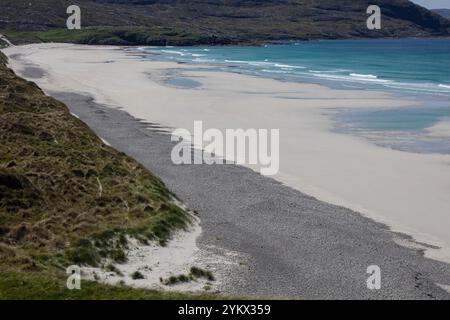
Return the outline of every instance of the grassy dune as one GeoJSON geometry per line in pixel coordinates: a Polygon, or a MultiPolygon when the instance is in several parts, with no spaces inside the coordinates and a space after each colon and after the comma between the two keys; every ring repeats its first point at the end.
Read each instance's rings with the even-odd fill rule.
{"type": "MultiPolygon", "coordinates": [[[[7,43],[1,39],[0,40],[0,49],[3,48],[7,47],[7,43]]],[[[3,58],[0,54],[0,62],[3,58]]]]}
{"type": "Polygon", "coordinates": [[[191,215],[174,203],[174,196],[159,179],[134,160],[106,145],[82,122],[71,114],[65,105],[46,95],[33,83],[19,78],[5,66],[6,58],[0,51],[0,283],[0,299],[14,298],[40,299],[167,298],[187,298],[187,296],[121,287],[113,287],[92,282],[82,282],[82,291],[70,291],[65,288],[66,281],[65,268],[71,264],[101,266],[105,259],[118,263],[126,262],[127,237],[133,237],[144,243],[155,240],[163,246],[174,231],[188,227],[191,220],[191,215]]]}

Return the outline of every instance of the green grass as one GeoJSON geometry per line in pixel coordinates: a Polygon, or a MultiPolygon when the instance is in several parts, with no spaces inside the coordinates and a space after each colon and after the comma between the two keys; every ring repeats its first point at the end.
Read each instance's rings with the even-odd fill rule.
{"type": "Polygon", "coordinates": [[[111,264],[108,264],[105,268],[106,271],[112,272],[120,276],[123,276],[123,274],[115,265],[110,263],[111,264]]]}
{"type": "Polygon", "coordinates": [[[231,44],[230,40],[219,38],[215,36],[207,36],[189,32],[182,29],[178,29],[174,28],[170,29],[134,27],[89,27],[78,30],[58,29],[53,29],[45,31],[4,31],[10,41],[16,44],[43,42],[75,43],[80,44],[111,45],[152,45],[156,46],[173,45],[179,46],[188,45],[227,44],[231,44]]]}
{"type": "Polygon", "coordinates": [[[160,213],[153,218],[149,223],[134,229],[123,230],[119,229],[106,231],[100,234],[93,235],[88,239],[82,239],[78,241],[74,248],[69,251],[68,255],[70,262],[80,265],[98,266],[103,260],[108,259],[116,263],[126,263],[127,237],[132,237],[137,239],[143,244],[147,244],[152,241],[157,241],[161,246],[165,246],[169,240],[174,230],[184,229],[190,224],[191,219],[184,210],[173,204],[169,203],[163,205],[160,209],[160,213]]]}
{"type": "Polygon", "coordinates": [[[161,278],[160,281],[162,283],[169,286],[172,285],[189,282],[195,280],[202,278],[207,280],[210,281],[215,281],[215,277],[213,275],[211,271],[209,271],[196,267],[192,267],[189,274],[187,275],[183,274],[176,276],[170,276],[169,278],[165,279],[161,278]]]}
{"type": "Polygon", "coordinates": [[[6,48],[8,45],[6,42],[1,39],[0,40],[0,49],[6,48]]]}
{"type": "Polygon", "coordinates": [[[119,285],[115,286],[86,281],[81,281],[81,290],[69,290],[66,286],[66,278],[52,273],[36,273],[30,272],[26,273],[22,272],[7,271],[2,273],[0,279],[0,300],[100,300],[186,300],[204,300],[227,299],[223,296],[214,294],[187,294],[172,292],[164,292],[153,290],[137,289],[119,285]]]}
{"type": "Polygon", "coordinates": [[[209,271],[196,267],[191,267],[191,275],[196,278],[204,278],[208,280],[209,281],[215,281],[215,277],[213,275],[211,271],[209,271]]]}
{"type": "Polygon", "coordinates": [[[193,279],[191,276],[182,274],[181,275],[175,276],[170,276],[169,278],[165,279],[160,279],[161,283],[162,283],[167,286],[175,285],[181,283],[186,283],[192,281],[193,279]]]}
{"type": "Polygon", "coordinates": [[[132,276],[131,274],[132,279],[136,280],[140,279],[144,279],[145,278],[143,274],[141,272],[137,271],[133,272],[132,276]]]}
{"type": "Polygon", "coordinates": [[[15,43],[32,42],[51,42],[74,43],[80,43],[87,44],[95,40],[100,42],[103,41],[107,45],[108,39],[115,42],[121,40],[108,29],[83,29],[79,30],[57,29],[54,30],[30,32],[7,32],[8,38],[15,43]]]}
{"type": "Polygon", "coordinates": [[[7,57],[0,51],[0,66],[3,65],[5,65],[8,61],[7,57]]]}

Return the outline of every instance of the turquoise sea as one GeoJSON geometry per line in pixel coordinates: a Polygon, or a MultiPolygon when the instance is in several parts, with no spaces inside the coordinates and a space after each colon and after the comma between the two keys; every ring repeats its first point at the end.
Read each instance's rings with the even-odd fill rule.
{"type": "Polygon", "coordinates": [[[335,115],[336,131],[363,136],[382,146],[414,152],[437,153],[450,154],[450,136],[430,136],[427,130],[442,121],[450,121],[450,39],[402,39],[400,40],[351,40],[296,42],[285,44],[256,47],[147,47],[138,49],[147,59],[168,60],[196,64],[207,64],[216,69],[274,78],[287,81],[296,81],[322,84],[335,88],[363,90],[379,90],[388,91],[397,96],[420,102],[420,106],[390,109],[365,109],[363,105],[358,111],[344,111],[335,115]]]}

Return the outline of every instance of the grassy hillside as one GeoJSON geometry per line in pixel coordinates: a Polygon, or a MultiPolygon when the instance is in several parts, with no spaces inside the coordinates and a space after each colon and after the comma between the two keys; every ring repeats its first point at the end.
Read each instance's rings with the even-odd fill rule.
{"type": "Polygon", "coordinates": [[[448,36],[450,32],[450,22],[442,17],[406,0],[232,0],[192,0],[188,1],[176,0],[80,0],[76,2],[82,9],[82,27],[88,29],[83,31],[64,31],[67,17],[66,8],[74,2],[67,0],[1,0],[0,5],[0,29],[17,43],[32,41],[61,41],[97,44],[183,45],[248,43],[295,39],[324,39],[372,37],[439,36],[448,36]],[[383,28],[378,31],[369,31],[366,26],[366,9],[371,4],[381,5],[383,16],[383,28]]]}
{"type": "Polygon", "coordinates": [[[0,36],[0,49],[4,48],[8,46],[8,44],[4,38],[3,39],[1,34],[0,36]]]}
{"type": "Polygon", "coordinates": [[[171,30],[168,31],[151,29],[140,27],[87,27],[80,30],[57,29],[53,29],[45,31],[9,31],[5,32],[11,42],[18,44],[41,42],[54,42],[103,45],[130,45],[143,44],[151,46],[155,46],[176,45],[180,46],[201,45],[213,45],[218,44],[222,45],[239,43],[225,37],[224,38],[204,36],[187,32],[181,31],[177,33],[171,30]]]}
{"type": "Polygon", "coordinates": [[[156,241],[163,245],[170,237],[173,231],[186,228],[191,222],[191,215],[173,202],[174,197],[161,181],[134,160],[106,145],[82,122],[72,115],[65,105],[46,95],[33,83],[21,79],[5,66],[6,58],[0,51],[0,292],[0,299],[15,298],[84,298],[188,298],[182,295],[103,285],[92,282],[83,282],[81,291],[70,291],[65,288],[67,266],[74,264],[80,265],[101,266],[105,259],[114,263],[126,262],[127,237],[133,237],[144,243],[156,241]]]}

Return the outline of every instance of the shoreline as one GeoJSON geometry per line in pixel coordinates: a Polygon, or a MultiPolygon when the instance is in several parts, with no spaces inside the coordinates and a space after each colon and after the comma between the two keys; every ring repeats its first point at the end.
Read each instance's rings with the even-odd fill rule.
{"type": "MultiPolygon", "coordinates": [[[[100,92],[95,92],[95,94],[94,98],[96,102],[103,102],[100,104],[103,104],[108,106],[109,104],[109,107],[114,106],[122,105],[124,104],[120,104],[114,99],[110,99],[110,96],[105,95],[100,92]]],[[[219,83],[221,83],[221,80],[217,74],[218,73],[208,73],[207,71],[203,73],[199,72],[196,72],[195,75],[198,79],[202,80],[206,78],[208,79],[208,83],[212,83],[213,85],[219,83]],[[213,76],[215,77],[211,77],[211,74],[215,75],[213,76]],[[216,83],[213,82],[216,81],[216,83]]],[[[135,149],[139,147],[135,146],[134,145],[134,149],[133,148],[133,146],[125,147],[122,142],[118,141],[117,142],[117,138],[111,138],[107,136],[104,136],[100,134],[100,136],[113,145],[113,146],[118,147],[122,150],[125,148],[126,149],[132,149],[130,150],[129,150],[134,157],[134,154],[132,153],[137,153],[142,152],[138,150],[134,150],[135,149]]],[[[312,110],[310,110],[309,119],[313,119],[316,121],[314,124],[319,126],[321,129],[327,128],[329,126],[329,122],[325,121],[326,120],[318,116],[317,111],[310,107],[308,108],[312,110]]],[[[304,200],[307,199],[318,203],[322,206],[323,205],[333,212],[334,211],[338,210],[339,211],[341,210],[347,214],[349,213],[349,210],[342,208],[336,207],[332,205],[321,203],[320,201],[316,200],[304,195],[299,199],[302,199],[304,200]],[[303,197],[305,197],[307,198],[303,199],[303,197]]],[[[297,182],[292,180],[289,184],[289,176],[285,177],[284,178],[281,174],[281,179],[277,177],[280,181],[288,185],[286,186],[278,186],[278,183],[276,183],[277,187],[284,188],[288,188],[288,186],[296,186],[295,190],[296,189],[302,189],[302,191],[305,191],[305,186],[298,187],[297,182]]],[[[315,91],[314,92],[319,94],[319,100],[320,100],[320,96],[326,95],[327,93],[325,89],[316,88],[319,86],[313,85],[307,85],[307,84],[302,86],[303,89],[307,88],[306,89],[310,90],[314,87],[315,91]]],[[[88,123],[93,129],[97,131],[98,130],[102,131],[107,129],[103,128],[98,128],[98,126],[102,126],[101,122],[97,123],[93,125],[88,122],[95,120],[89,120],[89,118],[85,116],[80,116],[82,120],[88,123]]],[[[380,97],[379,95],[374,95],[374,99],[379,103],[385,102],[386,106],[389,106],[391,102],[390,102],[388,97],[384,96],[380,97]]],[[[148,116],[141,117],[137,116],[136,115],[136,114],[138,110],[131,110],[133,114],[131,114],[132,117],[137,118],[144,119],[148,119],[148,116]]],[[[157,79],[159,75],[160,76],[164,77],[164,74],[158,74],[158,69],[154,70],[152,70],[153,76],[154,78],[156,72],[156,77],[157,79]]],[[[286,91],[290,91],[284,94],[288,96],[296,95],[296,93],[292,91],[292,87],[287,89],[291,89],[286,91]]],[[[49,88],[53,84],[49,81],[46,85],[45,82],[43,88],[45,88],[48,93],[49,91],[48,87],[49,88]]],[[[418,248],[416,244],[414,250],[423,250],[427,249],[427,246],[419,246],[418,248]]],[[[42,81],[46,81],[45,79],[41,79],[43,78],[39,75],[35,77],[40,80],[38,82],[41,86],[40,82],[42,81]]],[[[224,169],[217,167],[214,169],[219,171],[226,170],[230,169],[227,167],[224,169]]],[[[188,71],[184,70],[184,73],[186,73],[188,77],[192,77],[192,74],[189,74],[189,69],[188,71]]],[[[112,110],[111,111],[106,114],[113,113],[114,108],[106,108],[104,111],[108,109],[112,110]]],[[[310,190],[310,192],[306,192],[311,194],[313,195],[318,191],[310,190]]],[[[293,191],[297,198],[301,194],[296,191],[293,191]]],[[[51,75],[53,74],[47,70],[49,69],[45,69],[45,74],[49,74],[51,75]]],[[[141,161],[146,158],[142,158],[142,154],[140,157],[135,157],[136,158],[141,161]]],[[[283,106],[283,108],[287,111],[289,111],[289,106],[283,106]]],[[[80,111],[82,111],[80,108],[77,112],[74,111],[75,114],[79,115],[80,111]]],[[[157,121],[155,122],[162,123],[167,126],[167,123],[162,121],[157,121]]],[[[379,225],[376,223],[371,222],[370,221],[369,226],[374,226],[371,224],[379,225]]],[[[349,99],[345,97],[345,91],[344,93],[340,93],[344,95],[341,99],[349,99]]],[[[203,82],[203,88],[199,89],[200,90],[206,89],[205,88],[205,84],[203,80],[203,82]]],[[[365,218],[361,216],[361,217],[367,224],[367,218],[365,218]]],[[[337,204],[342,205],[342,204],[339,199],[338,201],[337,199],[337,204]]],[[[408,238],[409,237],[401,237],[399,238],[404,240],[408,238]]],[[[95,48],[92,50],[102,50],[102,48],[95,48]]],[[[185,190],[181,190],[181,194],[185,193],[187,191],[185,190]]],[[[57,96],[62,94],[60,93],[58,94],[52,93],[54,94],[51,94],[57,96]]],[[[72,106],[71,105],[70,101],[66,103],[70,106],[72,106]]],[[[112,135],[114,136],[112,132],[109,132],[108,135],[112,135]]],[[[192,171],[196,171],[196,168],[191,168],[192,171]]],[[[186,89],[182,89],[178,88],[174,90],[184,90],[186,89]]],[[[124,110],[130,112],[129,108],[128,108],[124,110]]],[[[251,179],[255,179],[257,178],[253,176],[253,174],[251,179]]],[[[231,90],[234,88],[226,88],[225,89],[231,90]]],[[[362,97],[359,99],[362,99],[366,98],[367,100],[367,97],[362,97]]],[[[78,90],[70,90],[71,92],[75,91],[76,92],[78,90]]],[[[313,129],[314,128],[308,127],[309,130],[313,129]]],[[[152,166],[151,162],[147,165],[152,166]]],[[[380,219],[377,219],[377,221],[381,221],[381,217],[380,219]]],[[[262,181],[266,181],[265,178],[261,178],[264,180],[262,181]]],[[[431,250],[427,250],[427,255],[428,253],[431,250]]],[[[166,138],[168,137],[164,137],[169,141],[171,140],[166,138]]],[[[352,139],[356,141],[360,139],[352,139]]],[[[260,182],[264,184],[268,182],[262,182],[260,182]]],[[[387,229],[384,227],[380,228],[383,229],[387,229]]],[[[323,255],[323,251],[318,250],[322,253],[323,255]]],[[[169,68],[174,66],[172,64],[169,68]]],[[[396,100],[396,105],[398,105],[398,103],[396,100]]],[[[239,168],[235,170],[242,170],[239,168]]],[[[164,178],[164,174],[162,174],[163,179],[164,178]]],[[[279,203],[275,202],[274,203],[278,205],[278,204],[279,203]]],[[[343,218],[345,221],[345,217],[340,217],[343,218]]],[[[220,74],[221,77],[224,74],[220,74]]],[[[278,89],[274,89],[275,92],[278,89]]],[[[409,104],[405,103],[405,106],[409,104]]],[[[359,142],[363,143],[365,142],[361,141],[359,142]]],[[[171,144],[167,142],[166,142],[166,144],[171,144]]],[[[163,169],[167,170],[167,167],[163,169]]],[[[60,91],[61,92],[61,90],[57,90],[55,91],[60,91]]],[[[161,113],[159,116],[162,117],[161,113]]],[[[185,123],[188,124],[187,120],[185,123]]],[[[159,174],[158,170],[156,173],[159,174]]],[[[303,113],[307,115],[309,114],[305,113],[303,113]]],[[[171,170],[177,170],[175,169],[171,168],[173,169],[171,170]]],[[[189,168],[185,170],[190,170],[189,168]]],[[[273,179],[269,179],[267,181],[268,181],[273,179]]],[[[316,96],[315,99],[318,99],[316,96]]],[[[163,63],[163,67],[164,69],[164,65],[163,63]]],[[[337,99],[339,100],[339,96],[337,99]]],[[[322,192],[322,196],[323,198],[323,194],[322,192]]],[[[412,241],[408,241],[409,243],[412,241]]],[[[319,255],[319,253],[315,254],[319,255]]],[[[160,87],[157,88],[161,89],[160,87]]],[[[252,173],[254,174],[253,170],[252,173]]],[[[230,80],[230,78],[227,79],[230,80]]],[[[318,109],[317,106],[316,109],[318,109]]],[[[166,166],[168,166],[167,163],[166,166]]],[[[284,206],[284,204],[281,205],[284,206]]],[[[15,70],[18,71],[20,70],[15,70]]],[[[57,75],[60,76],[62,75],[57,75]]],[[[233,78],[232,76],[231,79],[233,78]]],[[[66,86],[68,85],[67,83],[66,86]]],[[[55,90],[50,90],[53,91],[55,90]]],[[[73,105],[73,100],[72,103],[73,105]]],[[[361,210],[356,210],[359,211],[361,210]]],[[[441,268],[443,267],[438,267],[441,268]]]]}
{"type": "Polygon", "coordinates": [[[50,92],[53,96],[67,104],[69,108],[113,146],[136,159],[165,181],[170,190],[176,193],[186,205],[198,212],[202,223],[202,233],[196,244],[200,250],[212,250],[216,254],[235,262],[232,273],[227,273],[221,287],[222,294],[311,299],[428,299],[439,298],[450,299],[450,293],[446,292],[450,265],[425,258],[422,253],[428,246],[416,243],[410,236],[392,232],[388,227],[347,209],[319,201],[267,177],[262,176],[250,169],[236,165],[194,166],[174,166],[166,156],[173,146],[167,133],[158,129],[156,125],[134,118],[123,110],[97,104],[90,97],[61,92],[50,92]],[[383,290],[371,291],[366,288],[366,266],[379,263],[383,271],[383,290]],[[244,182],[239,185],[234,184],[237,178],[244,182]]]}
{"type": "Polygon", "coordinates": [[[388,149],[375,145],[364,138],[332,132],[333,124],[330,114],[340,111],[344,105],[345,109],[372,108],[406,107],[415,105],[416,101],[401,100],[386,93],[373,91],[332,89],[316,84],[281,82],[276,80],[209,70],[208,66],[192,66],[170,62],[150,61],[135,59],[136,54],[124,51],[119,47],[95,47],[61,44],[41,44],[7,49],[12,58],[10,64],[47,90],[68,91],[91,95],[96,102],[113,107],[122,106],[135,118],[158,123],[170,128],[186,128],[192,132],[193,121],[201,119],[206,126],[223,130],[227,128],[281,128],[280,173],[274,178],[285,184],[320,200],[349,208],[390,226],[395,231],[412,235],[419,242],[444,249],[426,251],[427,256],[450,263],[450,237],[445,226],[450,224],[450,201],[445,199],[449,187],[450,173],[446,168],[450,161],[450,155],[418,154],[388,149]],[[200,82],[203,86],[194,88],[183,88],[168,86],[166,80],[174,77],[180,77],[200,82]],[[44,77],[38,72],[27,72],[37,67],[44,69],[44,77]],[[23,58],[24,53],[28,62],[14,60],[23,58]],[[97,76],[93,79],[92,72],[95,68],[97,76]]]}

